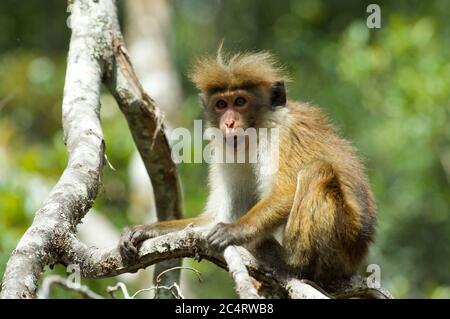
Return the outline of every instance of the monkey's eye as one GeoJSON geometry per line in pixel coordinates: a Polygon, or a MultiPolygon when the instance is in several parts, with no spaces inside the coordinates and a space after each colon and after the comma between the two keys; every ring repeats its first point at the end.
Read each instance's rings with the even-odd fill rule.
{"type": "Polygon", "coordinates": [[[227,107],[227,105],[226,101],[222,100],[218,100],[216,103],[216,107],[219,109],[223,109],[227,107]]]}
{"type": "Polygon", "coordinates": [[[241,106],[245,105],[246,101],[247,102],[245,98],[241,97],[240,97],[236,98],[236,99],[234,103],[236,107],[237,105],[238,107],[241,106]]]}

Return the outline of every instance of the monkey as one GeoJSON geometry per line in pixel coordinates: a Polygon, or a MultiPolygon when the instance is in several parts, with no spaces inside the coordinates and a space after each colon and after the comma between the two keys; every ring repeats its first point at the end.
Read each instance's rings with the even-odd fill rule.
{"type": "MultiPolygon", "coordinates": [[[[368,252],[369,246],[374,240],[376,224],[376,206],[363,162],[350,142],[343,138],[324,113],[317,106],[287,99],[286,83],[290,80],[273,56],[267,52],[223,54],[220,49],[216,57],[208,56],[198,59],[191,69],[190,78],[198,90],[200,99],[208,125],[220,130],[225,138],[232,136],[236,137],[238,129],[259,128],[278,128],[280,152],[277,159],[271,158],[272,154],[263,150],[257,157],[269,163],[277,161],[279,167],[269,175],[262,172],[260,163],[212,163],[209,168],[209,193],[204,213],[195,218],[167,221],[129,227],[123,232],[119,245],[120,250],[125,260],[134,260],[137,256],[140,243],[144,240],[182,229],[191,224],[206,229],[208,243],[215,249],[222,250],[230,245],[254,245],[260,242],[275,240],[285,264],[305,278],[322,282],[328,282],[338,278],[347,278],[357,272],[368,252]]],[[[236,148],[238,141],[234,140],[232,147],[236,148]]]]}

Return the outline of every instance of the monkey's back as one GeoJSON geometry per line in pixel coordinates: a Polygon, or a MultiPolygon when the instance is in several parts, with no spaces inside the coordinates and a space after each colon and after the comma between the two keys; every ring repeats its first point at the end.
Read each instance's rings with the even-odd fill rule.
{"type": "Polygon", "coordinates": [[[375,213],[374,201],[362,159],[357,155],[357,151],[349,141],[341,137],[337,129],[330,122],[329,118],[318,107],[305,103],[289,101],[287,105],[290,121],[281,132],[280,141],[281,148],[285,145],[291,145],[290,149],[283,149],[280,153],[280,160],[285,162],[295,163],[297,167],[290,167],[292,164],[287,167],[295,178],[298,170],[306,166],[313,161],[322,160],[329,162],[333,167],[344,187],[360,192],[359,187],[364,189],[371,208],[369,213],[375,213]],[[293,142],[285,141],[284,140],[293,138],[297,141],[293,142]]]}
{"type": "MultiPolygon", "coordinates": [[[[344,207],[336,218],[333,227],[342,227],[341,231],[345,233],[354,234],[352,241],[341,243],[346,253],[345,260],[350,271],[357,267],[367,253],[369,245],[374,239],[376,220],[376,210],[374,199],[362,161],[357,155],[355,149],[350,142],[341,137],[336,129],[330,122],[327,116],[317,107],[297,102],[291,102],[287,103],[288,115],[288,123],[281,132],[280,139],[281,150],[280,155],[280,168],[287,171],[279,175],[289,179],[277,182],[284,183],[295,183],[302,172],[310,172],[315,163],[325,163],[337,178],[336,188],[342,198],[342,203],[344,207]],[[290,145],[289,149],[283,149],[283,145],[290,145]],[[295,139],[292,142],[286,139],[295,139]]],[[[299,185],[308,189],[309,185],[299,185]]]]}

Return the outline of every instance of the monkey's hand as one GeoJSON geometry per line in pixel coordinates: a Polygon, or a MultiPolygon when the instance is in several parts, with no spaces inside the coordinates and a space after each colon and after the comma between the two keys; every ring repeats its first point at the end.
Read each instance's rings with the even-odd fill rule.
{"type": "Polygon", "coordinates": [[[158,230],[150,225],[140,225],[136,226],[128,227],[123,231],[119,244],[119,250],[122,257],[126,262],[130,263],[136,261],[138,258],[138,251],[140,244],[144,241],[148,239],[157,237],[162,235],[158,230]]]}
{"type": "Polygon", "coordinates": [[[239,230],[240,229],[233,224],[219,223],[213,227],[207,235],[207,239],[210,245],[215,248],[222,250],[231,245],[239,245],[245,243],[245,237],[243,232],[239,230]]]}

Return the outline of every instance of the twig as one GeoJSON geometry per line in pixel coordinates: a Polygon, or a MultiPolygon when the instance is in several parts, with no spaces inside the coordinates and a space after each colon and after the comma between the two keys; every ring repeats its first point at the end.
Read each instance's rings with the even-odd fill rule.
{"type": "Polygon", "coordinates": [[[125,284],[121,282],[118,282],[116,285],[107,287],[107,291],[114,300],[115,298],[115,297],[114,293],[119,290],[121,290],[124,297],[124,299],[132,299],[132,298],[129,294],[128,290],[125,284]]]}
{"type": "Polygon", "coordinates": [[[106,153],[104,155],[105,162],[107,163],[111,170],[116,171],[116,169],[109,160],[106,153]]]}
{"type": "Polygon", "coordinates": [[[68,290],[73,291],[80,293],[84,297],[90,299],[105,299],[101,296],[91,290],[87,286],[72,282],[71,280],[62,277],[58,275],[51,275],[44,278],[39,291],[38,294],[39,299],[48,299],[50,295],[51,287],[54,285],[58,285],[68,290]]]}
{"type": "Polygon", "coordinates": [[[175,281],[172,285],[168,286],[156,286],[142,289],[138,290],[135,294],[133,294],[132,298],[135,298],[138,294],[142,292],[155,290],[155,294],[154,298],[156,298],[158,290],[162,289],[163,290],[167,291],[176,299],[184,299],[184,297],[181,292],[181,290],[179,286],[175,281]],[[172,290],[175,289],[175,292],[172,290]]]}
{"type": "MultiPolygon", "coordinates": [[[[143,292],[151,291],[161,289],[165,290],[170,292],[174,298],[179,299],[184,299],[184,297],[181,292],[181,290],[179,286],[176,282],[169,286],[155,286],[147,288],[144,288],[137,291],[132,295],[130,297],[130,295],[127,288],[125,284],[121,282],[119,282],[114,286],[109,286],[107,287],[107,291],[111,296],[114,300],[116,298],[115,297],[114,293],[119,290],[123,292],[124,299],[134,299],[138,296],[137,295],[143,292]]],[[[156,298],[156,294],[155,292],[155,296],[156,298]]]]}
{"type": "Polygon", "coordinates": [[[193,271],[196,275],[199,282],[203,282],[202,281],[201,273],[197,270],[191,267],[185,266],[176,266],[178,267],[174,267],[167,269],[160,273],[158,275],[156,278],[156,282],[159,283],[161,282],[161,278],[167,273],[174,270],[178,270],[185,269],[193,271]]]}
{"type": "MultiPolygon", "coordinates": [[[[191,267],[185,266],[178,266],[167,269],[164,270],[158,274],[155,280],[156,284],[156,287],[153,287],[156,289],[155,298],[158,294],[159,288],[166,290],[166,291],[169,290],[175,298],[180,299],[184,299],[184,297],[181,292],[181,290],[177,282],[173,282],[168,288],[166,285],[161,285],[162,279],[163,276],[172,271],[177,270],[185,269],[193,271],[196,275],[200,283],[202,280],[201,273],[197,270],[191,267]],[[174,287],[175,291],[176,289],[177,295],[174,294],[172,290],[174,287]]],[[[159,294],[160,297],[162,295],[160,294],[159,294]]]]}

